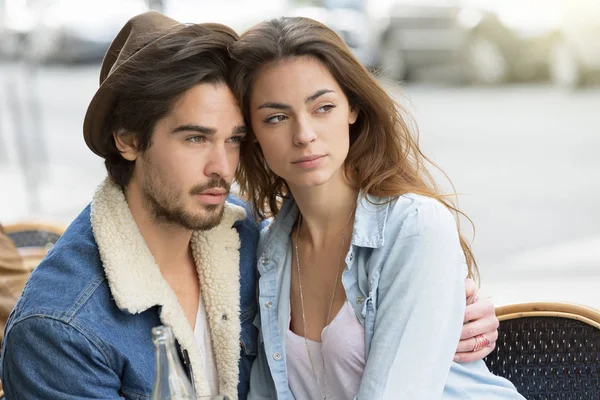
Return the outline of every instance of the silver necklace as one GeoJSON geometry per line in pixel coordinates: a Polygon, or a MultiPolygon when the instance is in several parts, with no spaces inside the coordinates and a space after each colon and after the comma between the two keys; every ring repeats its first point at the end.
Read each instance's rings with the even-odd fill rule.
{"type": "MultiPolygon", "coordinates": [[[[302,216],[300,213],[296,233],[294,247],[296,255],[296,263],[300,296],[304,336],[305,347],[308,355],[314,377],[317,384],[323,400],[327,400],[327,378],[324,358],[321,351],[323,385],[317,375],[308,343],[306,328],[305,310],[302,283],[300,273],[300,262],[298,248],[298,240],[300,228],[302,220],[302,216]]],[[[325,326],[328,326],[330,322],[332,308],[334,301],[342,263],[341,258],[345,242],[346,232],[350,221],[355,211],[355,207],[353,207],[345,226],[341,234],[342,238],[340,246],[339,255],[340,260],[337,268],[333,291],[331,297],[325,326]]]]}

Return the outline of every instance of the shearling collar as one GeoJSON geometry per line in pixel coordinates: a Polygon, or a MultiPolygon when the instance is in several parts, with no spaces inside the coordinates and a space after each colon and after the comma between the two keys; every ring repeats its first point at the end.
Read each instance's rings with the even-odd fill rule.
{"type": "MultiPolygon", "coordinates": [[[[164,279],[134,220],[122,190],[107,178],[98,188],[93,200],[91,210],[91,223],[111,292],[118,307],[125,312],[140,313],[154,306],[161,306],[160,318],[163,324],[169,325],[182,348],[188,351],[193,371],[197,396],[210,394],[199,347],[195,340],[194,333],[187,320],[174,292],[164,279]]],[[[196,263],[202,297],[205,304],[219,378],[219,392],[233,399],[237,399],[240,323],[240,311],[239,236],[233,224],[246,216],[243,208],[227,203],[221,224],[211,230],[194,232],[191,241],[192,254],[196,263]]]]}

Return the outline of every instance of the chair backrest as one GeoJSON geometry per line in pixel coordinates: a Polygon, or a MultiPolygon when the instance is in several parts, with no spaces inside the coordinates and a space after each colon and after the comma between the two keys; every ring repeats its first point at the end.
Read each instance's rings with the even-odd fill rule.
{"type": "Polygon", "coordinates": [[[579,400],[600,399],[600,311],[589,307],[567,303],[539,302],[497,307],[496,313],[500,321],[499,334],[496,349],[484,359],[490,371],[511,381],[522,395],[529,400],[579,400]]]}
{"type": "Polygon", "coordinates": [[[57,224],[43,223],[16,223],[18,224],[4,225],[4,229],[7,235],[15,244],[16,248],[37,247],[47,247],[53,245],[65,231],[65,227],[57,224]]]}
{"type": "Polygon", "coordinates": [[[54,223],[31,222],[29,223],[20,223],[5,225],[3,227],[6,234],[14,243],[28,268],[32,271],[46,254],[49,249],[55,244],[66,229],[65,225],[54,223]]]}

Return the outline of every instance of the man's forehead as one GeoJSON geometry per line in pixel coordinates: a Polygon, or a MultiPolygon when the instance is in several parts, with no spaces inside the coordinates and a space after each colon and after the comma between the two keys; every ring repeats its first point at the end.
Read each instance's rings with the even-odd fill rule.
{"type": "Polygon", "coordinates": [[[176,102],[176,105],[192,107],[197,106],[203,106],[203,108],[219,107],[220,108],[226,107],[231,110],[237,110],[239,113],[239,107],[231,90],[225,83],[200,83],[186,90],[179,98],[176,102]]]}
{"type": "Polygon", "coordinates": [[[243,125],[243,118],[239,107],[230,89],[224,84],[200,84],[188,90],[174,103],[171,111],[167,117],[171,123],[178,124],[186,124],[193,123],[205,125],[215,125],[214,128],[226,129],[240,125],[243,125]]]}

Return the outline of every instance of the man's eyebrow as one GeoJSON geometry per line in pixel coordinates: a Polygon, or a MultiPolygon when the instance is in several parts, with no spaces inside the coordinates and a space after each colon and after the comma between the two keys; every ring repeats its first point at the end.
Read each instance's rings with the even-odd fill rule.
{"type": "Polygon", "coordinates": [[[215,128],[211,128],[199,125],[189,124],[186,125],[183,125],[179,126],[173,130],[173,133],[183,132],[187,131],[191,131],[201,133],[207,135],[213,135],[217,132],[215,128]]]}
{"type": "Polygon", "coordinates": [[[312,95],[310,96],[305,99],[305,103],[307,103],[311,102],[315,100],[319,97],[327,93],[335,93],[335,91],[330,89],[321,89],[317,91],[312,95]]]}
{"type": "Polygon", "coordinates": [[[247,126],[242,124],[243,125],[236,125],[232,131],[233,136],[234,135],[243,135],[247,134],[248,131],[247,126]]]}

